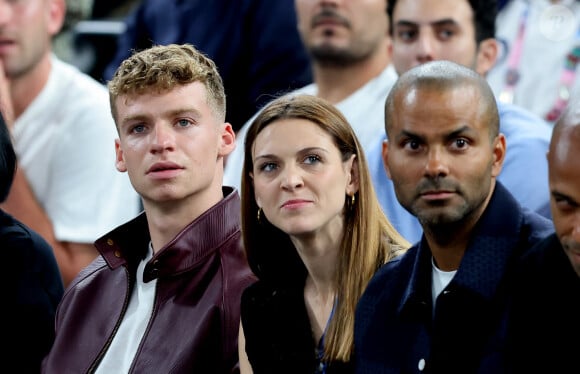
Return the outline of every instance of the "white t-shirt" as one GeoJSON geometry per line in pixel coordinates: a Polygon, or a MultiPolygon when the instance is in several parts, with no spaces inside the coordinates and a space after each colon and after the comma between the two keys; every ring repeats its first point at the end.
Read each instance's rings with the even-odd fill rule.
{"type": "Polygon", "coordinates": [[[153,249],[150,242],[146,258],[141,261],[136,272],[136,280],[125,315],[111,343],[97,369],[95,374],[128,373],[140,343],[143,337],[152,314],[155,301],[157,278],[147,283],[143,283],[143,276],[146,264],[153,256],[153,249]]]}
{"type": "Polygon", "coordinates": [[[116,171],[114,141],[118,136],[110,109],[107,89],[89,76],[53,56],[51,72],[47,84],[21,116],[15,121],[13,135],[19,166],[24,172],[38,201],[51,220],[57,240],[84,243],[91,243],[110,230],[136,216],[139,212],[139,197],[131,185],[127,174],[116,171]]]}
{"type": "MultiPolygon", "coordinates": [[[[397,74],[392,65],[389,65],[383,72],[345,99],[336,105],[352,126],[366,154],[378,138],[383,138],[385,133],[384,110],[385,101],[390,90],[398,78],[397,74]]],[[[238,132],[236,138],[236,149],[228,156],[224,173],[224,185],[240,188],[242,171],[244,159],[244,141],[248,129],[259,112],[258,111],[238,132]]],[[[314,83],[292,92],[296,94],[304,94],[317,95],[317,87],[314,83]]]]}
{"type": "Polygon", "coordinates": [[[433,313],[435,310],[436,300],[439,295],[451,281],[456,274],[457,270],[447,271],[443,271],[438,268],[432,257],[432,291],[433,309],[433,313]]]}
{"type": "MultiPolygon", "coordinates": [[[[523,107],[543,118],[547,115],[554,105],[561,89],[560,81],[567,55],[572,51],[575,46],[580,46],[580,2],[573,0],[563,0],[556,4],[546,0],[510,0],[498,15],[496,23],[496,36],[501,46],[497,62],[487,75],[487,79],[495,94],[499,98],[506,84],[506,74],[509,64],[510,54],[517,43],[519,26],[522,15],[527,11],[521,54],[517,67],[519,78],[514,88],[513,103],[523,107]]],[[[572,97],[580,95],[580,69],[576,67],[576,75],[573,82],[571,92],[572,97]]]]}

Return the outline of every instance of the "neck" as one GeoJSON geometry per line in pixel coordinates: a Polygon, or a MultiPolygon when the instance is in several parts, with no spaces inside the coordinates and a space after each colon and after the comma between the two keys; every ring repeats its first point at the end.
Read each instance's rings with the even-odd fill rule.
{"type": "Polygon", "coordinates": [[[11,97],[12,99],[14,119],[18,119],[30,104],[39,94],[45,86],[48,81],[52,65],[51,60],[51,54],[47,53],[42,58],[31,70],[20,76],[8,77],[9,81],[11,97]]]}
{"type": "Polygon", "coordinates": [[[335,302],[335,288],[327,283],[324,284],[316,283],[312,277],[308,276],[305,283],[304,294],[305,305],[307,310],[315,341],[319,342],[327,327],[335,302]]]}
{"type": "Polygon", "coordinates": [[[314,81],[317,86],[318,91],[317,96],[322,98],[334,104],[338,103],[351,95],[371,80],[375,78],[383,72],[390,64],[390,39],[386,38],[383,48],[379,48],[374,54],[365,59],[349,65],[339,66],[327,66],[313,61],[313,71],[314,81]]]}
{"type": "Polygon", "coordinates": [[[337,224],[327,228],[327,230],[299,236],[291,236],[290,238],[307,270],[309,283],[316,289],[318,294],[323,294],[335,289],[336,272],[338,265],[338,259],[341,242],[343,237],[342,232],[343,228],[341,220],[337,220],[337,224]]]}
{"type": "Polygon", "coordinates": [[[212,196],[190,196],[184,199],[161,203],[157,201],[149,200],[143,197],[143,205],[146,213],[151,240],[155,254],[167,244],[176,237],[178,233],[201,215],[220,201],[223,197],[220,187],[220,194],[212,194],[212,196]]]}

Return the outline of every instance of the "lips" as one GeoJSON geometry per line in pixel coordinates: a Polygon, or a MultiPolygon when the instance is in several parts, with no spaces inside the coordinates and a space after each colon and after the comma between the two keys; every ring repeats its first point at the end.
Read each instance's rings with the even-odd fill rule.
{"type": "Polygon", "coordinates": [[[294,209],[298,208],[310,203],[310,200],[300,199],[291,199],[293,200],[288,200],[284,202],[281,206],[281,208],[285,208],[294,209]]]}
{"type": "Polygon", "coordinates": [[[342,17],[332,12],[325,11],[315,16],[312,20],[312,27],[328,25],[337,25],[341,26],[348,27],[348,21],[342,17]]]}
{"type": "Polygon", "coordinates": [[[8,39],[4,38],[0,38],[0,52],[4,53],[3,54],[7,52],[11,49],[16,45],[13,40],[8,39]]]}
{"type": "Polygon", "coordinates": [[[165,171],[170,170],[176,170],[183,169],[181,166],[172,162],[159,162],[154,164],[147,170],[147,174],[165,171]]]}
{"type": "Polygon", "coordinates": [[[320,18],[316,20],[313,24],[316,28],[316,26],[333,25],[340,25],[340,23],[337,19],[333,18],[329,18],[328,17],[324,18],[320,18]]]}
{"type": "Polygon", "coordinates": [[[423,191],[419,194],[424,195],[433,195],[444,194],[448,194],[453,193],[453,191],[443,190],[431,190],[427,191],[423,191]]]}
{"type": "Polygon", "coordinates": [[[453,191],[443,190],[431,190],[429,191],[424,191],[420,193],[421,198],[432,201],[449,199],[454,193],[453,191]]]}

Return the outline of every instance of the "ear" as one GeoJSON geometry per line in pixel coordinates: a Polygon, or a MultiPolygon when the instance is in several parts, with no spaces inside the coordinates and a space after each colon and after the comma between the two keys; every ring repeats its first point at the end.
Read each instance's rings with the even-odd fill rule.
{"type": "Polygon", "coordinates": [[[505,158],[506,150],[506,140],[504,134],[501,133],[495,138],[493,146],[493,151],[494,159],[492,165],[492,177],[496,177],[500,174],[503,164],[505,158]]]}
{"type": "Polygon", "coordinates": [[[360,176],[358,164],[356,161],[357,160],[357,156],[353,154],[347,162],[347,171],[349,175],[348,181],[346,187],[346,194],[351,195],[355,193],[359,190],[360,182],[360,176]]]}
{"type": "Polygon", "coordinates": [[[497,40],[493,38],[488,38],[479,43],[475,64],[475,71],[484,77],[490,69],[495,65],[498,55],[499,48],[497,40]]]}
{"type": "Polygon", "coordinates": [[[121,147],[119,139],[115,139],[115,143],[116,163],[116,167],[118,171],[122,172],[126,172],[127,168],[124,159],[124,153],[121,147]]]}
{"type": "Polygon", "coordinates": [[[254,176],[253,172],[250,172],[248,173],[249,177],[249,183],[251,183],[251,185],[254,189],[255,192],[255,189],[254,176]]]}
{"type": "Polygon", "coordinates": [[[236,141],[235,143],[236,136],[231,124],[226,122],[221,125],[222,128],[220,138],[220,142],[219,146],[218,155],[224,157],[230,154],[234,150],[236,146],[236,141]]]}
{"type": "Polygon", "coordinates": [[[63,25],[66,13],[66,0],[48,0],[47,25],[47,30],[50,36],[54,36],[60,32],[63,25]]]}
{"type": "Polygon", "coordinates": [[[388,145],[389,147],[388,141],[386,138],[383,142],[382,147],[382,152],[383,166],[389,179],[391,179],[391,176],[390,171],[388,167],[388,145]]]}

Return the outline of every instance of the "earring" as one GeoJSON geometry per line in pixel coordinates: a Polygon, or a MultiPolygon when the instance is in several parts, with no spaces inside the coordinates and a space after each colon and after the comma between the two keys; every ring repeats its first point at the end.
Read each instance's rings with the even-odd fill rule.
{"type": "Polygon", "coordinates": [[[260,206],[257,212],[257,220],[259,224],[261,221],[261,215],[262,209],[260,206]]]}
{"type": "Polygon", "coordinates": [[[351,195],[346,194],[346,209],[349,211],[353,211],[356,198],[354,193],[351,195]],[[349,198],[350,196],[350,200],[349,198]]]}

